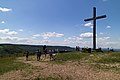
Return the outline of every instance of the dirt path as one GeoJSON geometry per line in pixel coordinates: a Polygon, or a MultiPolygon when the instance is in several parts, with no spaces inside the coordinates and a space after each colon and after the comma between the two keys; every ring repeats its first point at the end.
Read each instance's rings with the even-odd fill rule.
{"type": "Polygon", "coordinates": [[[35,60],[35,58],[33,57],[31,57],[30,61],[25,61],[24,57],[20,57],[19,59],[18,57],[18,61],[28,64],[30,64],[32,65],[28,68],[22,70],[22,69],[17,71],[13,71],[3,74],[5,75],[0,76],[0,80],[32,80],[37,77],[47,77],[51,76],[52,77],[56,77],[66,80],[120,80],[120,78],[119,74],[118,74],[111,72],[97,71],[93,70],[94,67],[87,65],[89,64],[74,62],[68,62],[64,64],[53,64],[49,63],[49,59],[45,59],[45,60],[40,62],[35,60]]]}

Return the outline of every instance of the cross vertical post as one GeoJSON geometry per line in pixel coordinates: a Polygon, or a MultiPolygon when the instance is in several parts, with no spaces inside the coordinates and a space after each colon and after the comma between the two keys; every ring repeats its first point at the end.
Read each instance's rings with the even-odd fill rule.
{"type": "Polygon", "coordinates": [[[97,49],[96,48],[96,9],[97,8],[93,7],[93,50],[97,49]]]}

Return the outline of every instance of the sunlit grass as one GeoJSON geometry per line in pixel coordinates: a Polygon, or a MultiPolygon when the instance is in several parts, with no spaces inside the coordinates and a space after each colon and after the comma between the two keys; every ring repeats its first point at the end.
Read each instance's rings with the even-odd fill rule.
{"type": "Polygon", "coordinates": [[[100,63],[108,63],[106,64],[113,63],[120,63],[120,53],[116,52],[112,53],[108,53],[108,55],[107,56],[103,56],[100,60],[97,61],[100,63]]]}
{"type": "Polygon", "coordinates": [[[1,58],[0,61],[0,75],[4,74],[5,72],[9,72],[9,71],[22,69],[27,67],[29,65],[19,62],[16,61],[16,57],[7,57],[5,58],[1,58]]]}
{"type": "MultiPolygon", "coordinates": [[[[74,52],[71,52],[67,53],[60,53],[55,56],[55,61],[50,61],[51,64],[51,62],[54,63],[60,64],[70,61],[76,61],[81,62],[82,60],[82,63],[90,64],[91,66],[91,64],[99,69],[105,69],[109,70],[111,69],[115,70],[120,71],[120,52],[116,52],[104,53],[86,53],[74,52]]],[[[29,67],[29,65],[18,61],[17,60],[16,58],[18,57],[7,57],[5,58],[0,58],[0,75],[1,75],[7,72],[14,70],[19,70],[23,69],[27,67],[29,67]]],[[[39,79],[35,79],[38,80],[46,80],[48,79],[37,78],[39,79]]],[[[57,80],[55,79],[57,78],[53,79],[53,80],[57,80]]],[[[49,78],[51,78],[50,76],[49,78]]]]}
{"type": "Polygon", "coordinates": [[[55,76],[53,77],[54,76],[44,77],[38,77],[33,80],[71,80],[73,79],[69,77],[66,77],[65,79],[61,76],[59,74],[56,78],[55,76]]]}
{"type": "Polygon", "coordinates": [[[36,78],[33,80],[62,80],[62,79],[50,77],[44,78],[40,77],[42,78],[36,78]]]}
{"type": "Polygon", "coordinates": [[[108,70],[112,70],[110,69],[120,72],[120,52],[111,52],[107,53],[109,52],[99,53],[101,52],[97,53],[98,52],[90,53],[85,53],[75,52],[71,52],[69,53],[59,53],[56,57],[55,56],[56,60],[52,62],[56,63],[61,64],[68,61],[77,61],[88,64],[92,65],[98,69],[108,70]]]}
{"type": "Polygon", "coordinates": [[[87,63],[91,64],[97,68],[99,70],[100,69],[109,71],[108,70],[116,71],[120,73],[120,52],[108,52],[110,53],[107,52],[105,53],[98,53],[100,54],[97,53],[91,54],[88,58],[84,59],[88,62],[87,63]]]}
{"type": "Polygon", "coordinates": [[[75,52],[71,52],[67,53],[60,53],[55,56],[55,61],[53,62],[58,63],[62,63],[68,61],[77,61],[81,60],[81,59],[86,57],[90,55],[89,53],[85,53],[75,52]]]}

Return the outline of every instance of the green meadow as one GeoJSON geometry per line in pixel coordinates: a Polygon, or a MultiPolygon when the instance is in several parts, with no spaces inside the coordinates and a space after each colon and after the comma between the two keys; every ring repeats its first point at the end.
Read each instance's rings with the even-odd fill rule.
{"type": "Polygon", "coordinates": [[[17,57],[3,57],[5,58],[0,58],[0,75],[1,75],[7,72],[11,71],[16,70],[16,71],[27,67],[28,65],[29,64],[25,64],[17,61],[16,60],[17,57]]]}
{"type": "MultiPolygon", "coordinates": [[[[32,55],[28,62],[30,62],[31,63],[31,64],[28,63],[23,63],[28,61],[25,61],[25,56],[20,58],[24,59],[24,62],[19,61],[18,60],[19,57],[8,57],[0,58],[0,75],[2,75],[8,72],[12,71],[16,71],[20,70],[24,71],[28,70],[27,73],[28,75],[30,71],[30,75],[31,74],[33,73],[32,69],[29,67],[31,66],[35,67],[33,68],[36,70],[39,69],[44,71],[44,68],[39,67],[42,66],[45,62],[45,64],[50,65],[62,65],[64,66],[65,64],[70,62],[71,63],[77,62],[78,65],[85,64],[86,64],[93,67],[95,71],[101,71],[99,70],[106,71],[110,71],[114,72],[118,74],[120,74],[120,52],[111,52],[107,53],[109,52],[102,53],[98,52],[100,53],[86,53],[74,52],[70,52],[66,53],[59,53],[54,56],[55,57],[55,61],[44,61],[46,62],[42,61],[40,64],[42,65],[36,67],[37,66],[33,66],[36,62],[37,63],[40,63],[36,61],[35,56],[36,55],[32,55]],[[31,58],[34,57],[33,59],[31,58]],[[33,65],[30,65],[32,64],[33,64],[33,65]]],[[[42,76],[38,76],[33,79],[30,80],[64,80],[63,77],[56,76],[56,77],[51,76],[47,77],[42,76]]],[[[69,79],[67,80],[73,79],[68,77],[69,79]]],[[[49,60],[48,58],[47,60],[49,60]]],[[[44,58],[44,55],[43,56],[44,58]]]]}
{"type": "Polygon", "coordinates": [[[97,52],[99,53],[95,52],[97,53],[85,53],[75,52],[71,52],[69,53],[64,53],[58,54],[54,57],[56,58],[55,62],[59,61],[63,62],[68,61],[81,61],[81,60],[85,62],[94,63],[92,62],[97,63],[112,64],[113,63],[120,63],[120,52],[112,52],[108,53],[108,52],[103,53],[97,52]]]}
{"type": "Polygon", "coordinates": [[[53,62],[58,63],[63,63],[69,61],[76,61],[89,64],[94,66],[100,69],[109,69],[107,70],[112,69],[119,70],[120,72],[120,52],[108,52],[110,53],[106,52],[102,53],[98,52],[97,54],[97,52],[91,53],[86,53],[74,52],[70,52],[72,53],[68,53],[60,54],[56,55],[56,61],[53,62]]]}

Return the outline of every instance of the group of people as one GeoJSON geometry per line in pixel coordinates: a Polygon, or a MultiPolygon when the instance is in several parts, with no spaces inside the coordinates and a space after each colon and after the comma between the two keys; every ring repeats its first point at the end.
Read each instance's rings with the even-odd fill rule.
{"type": "MultiPolygon", "coordinates": [[[[43,54],[45,55],[45,58],[48,53],[50,57],[50,60],[55,60],[55,58],[53,56],[54,50],[48,50],[47,51],[46,46],[47,45],[43,46],[43,52],[41,52],[38,48],[36,52],[35,50],[35,52],[37,56],[37,61],[40,61],[42,53],[43,54]]],[[[29,52],[27,51],[23,54],[26,54],[26,60],[28,60],[29,52]]]]}
{"type": "Polygon", "coordinates": [[[76,51],[80,51],[80,47],[78,46],[76,46],[76,51]]]}

